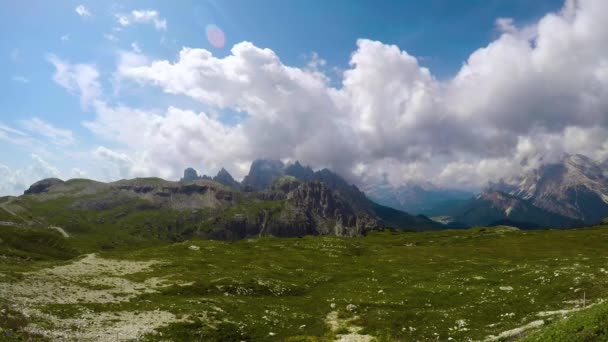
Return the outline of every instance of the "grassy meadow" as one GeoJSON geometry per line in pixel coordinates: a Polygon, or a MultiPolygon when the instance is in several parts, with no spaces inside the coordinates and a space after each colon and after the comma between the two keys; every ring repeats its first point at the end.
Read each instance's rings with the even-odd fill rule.
{"type": "Polygon", "coordinates": [[[608,307],[601,303],[608,295],[608,227],[598,226],[586,229],[525,231],[502,227],[416,233],[383,231],[356,238],[324,237],[315,236],[285,239],[265,237],[231,242],[204,240],[163,243],[157,240],[105,250],[94,250],[87,235],[64,238],[58,232],[6,227],[0,227],[0,303],[4,308],[0,320],[1,331],[7,339],[53,340],[59,338],[70,340],[217,341],[429,341],[506,340],[553,341],[606,340],[608,336],[608,307]]]}

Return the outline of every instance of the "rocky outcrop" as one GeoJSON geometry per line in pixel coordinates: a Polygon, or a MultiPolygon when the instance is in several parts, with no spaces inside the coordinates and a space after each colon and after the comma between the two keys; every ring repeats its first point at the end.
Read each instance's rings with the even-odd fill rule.
{"type": "Polygon", "coordinates": [[[64,181],[60,179],[54,178],[47,178],[49,179],[44,179],[37,182],[31,185],[28,189],[24,191],[24,194],[37,194],[41,193],[48,192],[51,187],[55,185],[64,183],[64,181]]]}

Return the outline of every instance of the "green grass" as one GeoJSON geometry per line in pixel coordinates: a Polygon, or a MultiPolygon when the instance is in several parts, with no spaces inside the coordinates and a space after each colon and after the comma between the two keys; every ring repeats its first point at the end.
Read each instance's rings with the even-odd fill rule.
{"type": "MultiPolygon", "coordinates": [[[[111,216],[128,208],[100,213],[107,221],[86,231],[71,230],[73,237],[66,239],[52,232],[33,231],[0,231],[15,237],[13,242],[0,244],[0,253],[27,254],[30,258],[12,269],[13,278],[18,279],[18,269],[28,270],[60,263],[73,256],[74,250],[96,250],[102,257],[139,261],[155,260],[163,262],[154,266],[152,271],[126,275],[127,280],[141,282],[151,277],[161,277],[174,284],[120,303],[50,304],[39,309],[59,317],[77,317],[81,312],[166,311],[188,320],[157,329],[160,334],[147,334],[143,340],[186,340],[190,341],[275,340],[305,341],[330,340],[337,334],[346,332],[346,328],[331,332],[325,320],[330,312],[337,311],[340,318],[362,328],[361,333],[374,336],[381,341],[481,340],[539,319],[538,312],[574,308],[569,302],[582,299],[583,291],[589,304],[608,297],[608,226],[571,230],[522,231],[499,227],[417,233],[407,232],[376,232],[358,238],[312,237],[284,239],[267,237],[230,242],[199,239],[170,243],[149,232],[138,230],[142,223],[148,222],[157,226],[201,221],[202,213],[178,216],[168,213],[129,211],[114,227],[111,216]],[[141,239],[141,244],[105,249],[91,241],[94,237],[107,241],[118,238],[123,239],[141,239]],[[47,251],[34,250],[41,240],[46,239],[47,251]],[[356,305],[354,313],[345,309],[350,303],[356,305]]],[[[556,337],[565,336],[563,341],[606,340],[608,310],[605,305],[599,305],[572,315],[570,319],[561,322],[555,315],[554,322],[528,337],[531,341],[561,341],[556,337]]],[[[101,217],[88,213],[80,219],[94,222],[101,217]]],[[[230,215],[260,208],[242,208],[223,214],[230,215]]],[[[0,260],[0,272],[11,266],[0,260]]]]}
{"type": "Polygon", "coordinates": [[[522,342],[579,342],[608,341],[608,304],[601,304],[573,314],[571,317],[553,323],[544,328],[525,337],[522,342]]]}
{"type": "MultiPolygon", "coordinates": [[[[191,286],[167,288],[159,293],[142,296],[156,307],[184,315],[208,311],[209,301],[222,310],[212,313],[213,320],[234,322],[244,326],[244,334],[254,340],[266,338],[271,331],[279,338],[289,338],[298,335],[322,337],[330,333],[324,321],[332,303],[344,314],[347,304],[354,304],[358,307],[356,324],[364,328],[362,332],[385,340],[472,339],[478,339],[520,326],[535,319],[538,312],[568,308],[564,301],[580,299],[576,288],[584,289],[589,300],[608,297],[608,276],[600,270],[606,265],[608,231],[601,229],[526,232],[484,228],[461,231],[448,231],[428,233],[374,233],[364,238],[309,237],[298,239],[280,239],[266,238],[229,243],[214,241],[191,241],[163,247],[125,253],[114,253],[114,257],[133,259],[156,259],[170,262],[155,269],[154,274],[180,282],[194,282],[191,286]],[[193,244],[200,247],[199,251],[188,250],[188,246],[193,244]]],[[[174,334],[183,324],[167,327],[164,336],[174,334]]],[[[144,274],[131,277],[136,280],[143,280],[144,274]]]]}

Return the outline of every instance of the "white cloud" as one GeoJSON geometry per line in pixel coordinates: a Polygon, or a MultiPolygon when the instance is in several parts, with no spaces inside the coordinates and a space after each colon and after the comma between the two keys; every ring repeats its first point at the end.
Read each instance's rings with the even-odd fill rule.
{"type": "Polygon", "coordinates": [[[314,52],[310,55],[310,57],[307,63],[307,66],[309,70],[317,71],[323,67],[327,64],[327,61],[319,56],[318,53],[314,52]]]}
{"type": "Polygon", "coordinates": [[[79,16],[84,17],[90,17],[91,15],[91,13],[88,8],[81,4],[82,5],[78,5],[75,9],[75,11],[79,16]]]}
{"type": "Polygon", "coordinates": [[[139,46],[137,42],[132,42],[131,45],[132,50],[136,53],[139,54],[142,52],[140,47],[139,46]]]}
{"type": "Polygon", "coordinates": [[[62,35],[60,38],[61,41],[64,42],[68,41],[69,39],[69,34],[64,34],[66,35],[62,35]]]}
{"type": "MultiPolygon", "coordinates": [[[[584,153],[598,159],[608,157],[608,26],[604,25],[603,13],[608,13],[608,2],[600,0],[568,1],[562,11],[546,15],[537,22],[518,28],[510,19],[497,19],[500,36],[488,45],[473,52],[454,77],[440,81],[413,56],[396,46],[360,39],[338,86],[332,85],[324,71],[326,62],[314,53],[310,63],[302,68],[285,65],[274,51],[243,42],[236,44],[228,56],[220,58],[205,49],[182,48],[176,61],[151,60],[139,52],[136,43],[131,46],[134,52],[120,51],[116,71],[118,79],[130,79],[144,86],[156,86],[169,94],[190,97],[213,111],[219,108],[246,114],[245,120],[237,125],[224,125],[220,117],[203,112],[171,107],[159,110],[145,110],[102,102],[97,70],[90,64],[70,64],[55,57],[49,58],[56,68],[55,81],[73,93],[80,95],[82,104],[93,104],[95,118],[84,123],[93,133],[113,146],[119,146],[120,153],[101,146],[94,154],[106,163],[110,178],[149,175],[177,178],[185,166],[192,166],[211,172],[225,165],[237,178],[245,173],[247,163],[257,157],[298,159],[317,167],[329,167],[365,183],[373,183],[387,179],[396,185],[411,180],[426,180],[445,185],[474,188],[554,159],[564,153],[584,153]]],[[[151,23],[162,20],[157,11],[147,10],[117,17],[120,24],[151,23]]]]}
{"type": "Polygon", "coordinates": [[[133,175],[132,170],[132,162],[130,158],[124,153],[116,152],[110,149],[103,146],[98,146],[93,152],[93,153],[97,159],[110,163],[115,168],[106,168],[106,177],[111,179],[122,178],[128,178],[133,175]],[[119,171],[116,173],[112,172],[115,170],[119,171]]]}
{"type": "Polygon", "coordinates": [[[59,145],[66,145],[74,143],[74,137],[72,131],[65,129],[58,128],[50,124],[39,118],[32,118],[27,120],[23,120],[21,124],[23,128],[29,131],[40,135],[49,139],[53,143],[59,145]]]}
{"type": "Polygon", "coordinates": [[[88,108],[89,105],[101,95],[101,87],[98,80],[99,73],[94,65],[90,64],[71,64],[52,54],[48,56],[49,62],[53,64],[55,68],[55,72],[53,76],[53,80],[71,93],[80,96],[80,100],[82,108],[88,108]]]}
{"type": "Polygon", "coordinates": [[[1,122],[0,123],[0,132],[4,132],[4,134],[8,134],[7,133],[21,136],[25,136],[27,135],[23,132],[6,125],[1,122]]]}
{"type": "Polygon", "coordinates": [[[514,24],[514,22],[512,18],[499,18],[497,19],[496,20],[496,26],[499,31],[503,33],[513,33],[517,32],[517,30],[514,24]]]}
{"type": "Polygon", "coordinates": [[[25,84],[30,82],[31,81],[27,78],[23,76],[19,75],[16,75],[12,77],[12,80],[19,83],[23,83],[25,84]]]}
{"type": "Polygon", "coordinates": [[[34,147],[36,143],[29,135],[24,132],[19,130],[0,122],[0,141],[14,145],[30,149],[34,147]]]}
{"type": "Polygon", "coordinates": [[[142,176],[155,175],[175,179],[182,171],[183,166],[192,163],[218,169],[224,165],[230,168],[243,159],[239,154],[246,146],[239,127],[226,127],[205,114],[171,108],[164,112],[155,113],[126,107],[108,107],[104,104],[97,103],[97,118],[93,121],[85,122],[85,126],[101,138],[118,143],[130,151],[138,151],[130,157],[123,152],[117,154],[106,148],[99,148],[96,152],[99,156],[114,163],[118,170],[114,175],[119,174],[121,178],[130,175],[142,176]],[[123,120],[126,116],[130,120],[123,120]]]}
{"type": "Polygon", "coordinates": [[[166,19],[160,17],[159,12],[155,10],[145,9],[135,10],[128,14],[117,14],[116,18],[118,22],[121,26],[127,26],[131,25],[135,23],[149,23],[153,24],[158,31],[163,31],[167,29],[167,23],[166,19]]]}
{"type": "Polygon", "coordinates": [[[18,195],[23,193],[23,190],[28,188],[32,184],[41,179],[61,176],[59,170],[53,166],[36,154],[31,154],[31,163],[25,168],[14,170],[4,165],[0,165],[0,179],[3,179],[0,183],[0,196],[9,195],[18,195]]]}
{"type": "Polygon", "coordinates": [[[168,94],[185,95],[207,105],[245,112],[249,115],[238,131],[247,142],[238,153],[243,159],[261,157],[301,159],[316,166],[331,166],[343,172],[356,170],[363,177],[380,179],[388,168],[405,171],[393,175],[393,182],[403,182],[406,178],[426,177],[441,183],[479,186],[490,179],[521,171],[520,161],[539,155],[558,156],[563,152],[583,151],[600,157],[603,147],[593,139],[582,139],[587,134],[600,139],[608,124],[608,66],[605,53],[608,49],[608,26],[604,25],[601,13],[608,13],[608,3],[600,0],[580,0],[573,8],[569,2],[562,12],[549,14],[532,25],[518,29],[510,19],[497,19],[497,25],[502,35],[487,46],[472,53],[459,72],[451,80],[439,81],[411,55],[395,46],[368,40],[359,40],[350,61],[350,69],[344,71],[341,88],[331,87],[324,75],[317,70],[322,65],[317,55],[305,70],[284,65],[273,51],[245,42],[235,45],[228,57],[218,58],[207,50],[183,48],[176,62],[160,60],[144,65],[120,66],[119,73],[140,83],[158,86],[168,94]],[[367,165],[363,174],[359,165],[367,165]]]}

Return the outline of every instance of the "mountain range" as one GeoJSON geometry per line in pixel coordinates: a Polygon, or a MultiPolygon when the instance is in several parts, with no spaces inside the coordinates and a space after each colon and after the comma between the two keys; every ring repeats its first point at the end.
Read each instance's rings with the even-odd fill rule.
{"type": "Polygon", "coordinates": [[[316,171],[297,162],[286,165],[280,161],[259,159],[253,162],[249,173],[240,184],[223,168],[214,177],[199,176],[193,168],[186,169],[182,180],[176,182],[155,178],[139,178],[106,183],[83,179],[62,180],[58,179],[46,179],[35,183],[21,196],[0,198],[0,216],[9,218],[14,224],[41,227],[62,227],[69,234],[94,234],[99,231],[115,231],[134,239],[139,236],[178,241],[195,237],[229,240],[258,236],[299,237],[309,235],[358,236],[373,230],[389,228],[415,231],[441,229],[443,225],[423,216],[416,216],[375,203],[367,198],[364,193],[337,174],[327,169],[316,171]]]}
{"type": "Polygon", "coordinates": [[[83,179],[68,180],[46,179],[35,183],[20,197],[5,197],[0,199],[0,215],[5,222],[7,217],[17,224],[33,226],[62,226],[70,233],[100,229],[126,230],[135,235],[152,235],[160,239],[180,240],[197,237],[231,240],[264,235],[290,237],[318,235],[355,236],[374,230],[387,228],[417,231],[492,225],[508,225],[527,229],[548,228],[568,228],[598,223],[608,216],[608,169],[606,163],[597,163],[582,155],[566,155],[558,161],[546,164],[525,174],[493,183],[476,195],[461,191],[440,188],[427,184],[422,185],[410,184],[395,189],[385,186],[368,190],[370,197],[336,173],[328,169],[315,170],[298,162],[286,164],[279,160],[258,159],[254,161],[242,182],[236,181],[224,167],[213,177],[199,174],[192,168],[185,169],[183,178],[177,182],[153,178],[142,178],[106,183],[83,179]],[[433,220],[423,215],[411,215],[402,208],[433,214],[433,220]]]}
{"type": "Polygon", "coordinates": [[[452,221],[459,222],[469,225],[490,225],[507,222],[523,228],[558,227],[564,228],[598,223],[608,215],[608,162],[598,163],[585,156],[578,155],[565,155],[558,161],[545,164],[520,176],[503,179],[496,183],[492,183],[478,195],[468,201],[456,203],[452,207],[443,208],[441,215],[452,221]]]}
{"type": "Polygon", "coordinates": [[[474,194],[470,192],[461,190],[438,187],[428,182],[424,183],[409,182],[405,184],[397,187],[395,187],[387,183],[379,185],[367,187],[365,191],[370,198],[378,203],[400,210],[408,212],[426,215],[435,215],[437,209],[445,205],[451,205],[455,202],[462,202],[472,198],[474,194]]]}

